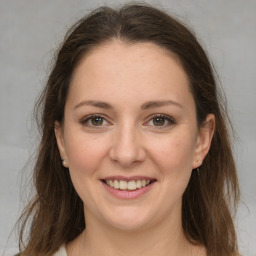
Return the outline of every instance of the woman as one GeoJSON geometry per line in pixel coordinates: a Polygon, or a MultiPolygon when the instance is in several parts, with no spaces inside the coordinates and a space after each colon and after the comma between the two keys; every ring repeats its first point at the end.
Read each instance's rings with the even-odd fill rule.
{"type": "Polygon", "coordinates": [[[232,215],[239,198],[238,182],[227,129],[224,117],[227,113],[221,103],[210,63],[204,51],[192,33],[182,24],[165,13],[150,6],[137,4],[125,6],[117,11],[106,7],[95,10],[72,27],[58,52],[55,64],[37,106],[38,111],[42,110],[41,124],[42,136],[34,172],[36,196],[23,212],[23,224],[20,235],[21,255],[144,255],[191,255],[228,256],[239,255],[232,215]],[[30,233],[24,243],[24,233],[27,222],[32,219],[30,233]]]}

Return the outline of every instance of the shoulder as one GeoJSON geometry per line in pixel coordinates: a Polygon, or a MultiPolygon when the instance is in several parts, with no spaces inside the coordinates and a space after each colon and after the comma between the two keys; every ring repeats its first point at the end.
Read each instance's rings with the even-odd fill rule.
{"type": "Polygon", "coordinates": [[[65,245],[62,245],[58,250],[53,256],[67,256],[66,249],[65,250],[65,245]]]}
{"type": "MultiPolygon", "coordinates": [[[[59,250],[52,255],[53,256],[67,256],[66,249],[65,250],[65,245],[64,244],[58,249],[59,250]]],[[[15,254],[14,256],[21,256],[21,253],[17,253],[19,254],[15,254]]]]}

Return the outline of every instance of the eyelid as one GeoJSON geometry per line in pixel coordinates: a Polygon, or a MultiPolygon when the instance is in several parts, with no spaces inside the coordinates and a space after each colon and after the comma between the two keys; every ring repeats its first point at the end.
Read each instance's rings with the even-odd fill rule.
{"type": "MultiPolygon", "coordinates": [[[[160,126],[156,126],[152,125],[153,128],[156,129],[164,129],[169,127],[175,124],[176,124],[176,122],[174,118],[168,115],[164,114],[154,114],[150,116],[149,115],[148,121],[145,123],[148,123],[155,118],[159,117],[162,118],[163,118],[168,121],[168,124],[166,125],[160,126]]],[[[150,125],[145,125],[148,126],[152,126],[150,125]]]]}
{"type": "Polygon", "coordinates": [[[110,126],[108,125],[111,124],[104,115],[100,114],[91,114],[89,115],[88,115],[84,117],[80,120],[80,123],[85,126],[90,128],[97,129],[107,126],[110,126]],[[98,117],[104,119],[104,121],[107,121],[105,122],[110,123],[107,125],[102,125],[98,126],[90,125],[87,124],[88,121],[93,118],[97,118],[98,117]]]}
{"type": "MultiPolygon", "coordinates": [[[[164,114],[153,114],[148,117],[148,121],[146,121],[143,125],[147,126],[151,126],[155,129],[164,129],[176,124],[176,122],[174,118],[168,115],[164,114]],[[164,118],[168,123],[162,126],[153,125],[149,125],[147,124],[155,118],[164,118]]],[[[103,127],[111,125],[111,122],[109,122],[105,115],[99,114],[91,114],[84,117],[80,120],[80,123],[84,126],[89,127],[87,128],[98,129],[103,128],[103,127]],[[105,125],[98,125],[100,126],[95,125],[87,124],[88,121],[93,118],[97,118],[97,117],[101,118],[109,124],[105,125]]]]}

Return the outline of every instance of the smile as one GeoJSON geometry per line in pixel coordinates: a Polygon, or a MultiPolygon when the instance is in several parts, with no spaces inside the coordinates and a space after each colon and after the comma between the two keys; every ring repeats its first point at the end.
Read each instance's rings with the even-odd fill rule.
{"type": "Polygon", "coordinates": [[[107,191],[112,195],[117,198],[122,199],[135,199],[140,197],[152,189],[157,180],[153,178],[140,176],[129,177],[129,178],[121,176],[113,176],[111,177],[107,177],[103,179],[101,179],[101,181],[106,191],[107,191]]]}
{"type": "Polygon", "coordinates": [[[131,190],[131,191],[145,187],[151,183],[151,180],[147,180],[143,179],[144,180],[132,180],[128,181],[122,180],[104,180],[105,183],[109,186],[115,189],[122,190],[131,190]]]}

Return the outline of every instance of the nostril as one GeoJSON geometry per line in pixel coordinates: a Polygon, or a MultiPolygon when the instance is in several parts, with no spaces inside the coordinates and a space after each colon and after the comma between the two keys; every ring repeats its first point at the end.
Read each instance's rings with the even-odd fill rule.
{"type": "MultiPolygon", "coordinates": [[[[111,160],[112,161],[117,164],[119,164],[126,167],[133,166],[139,163],[144,161],[145,157],[145,153],[144,152],[134,151],[128,149],[125,151],[120,151],[117,149],[112,149],[109,155],[111,160]]],[[[139,150],[141,150],[140,148],[139,150]]]]}

